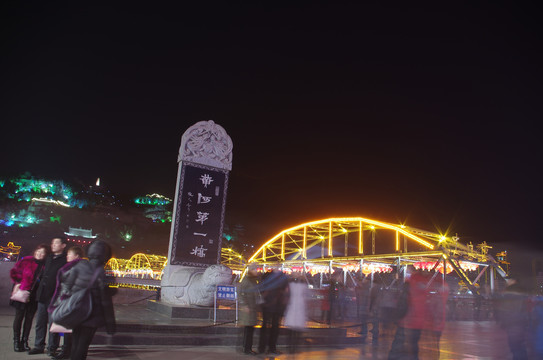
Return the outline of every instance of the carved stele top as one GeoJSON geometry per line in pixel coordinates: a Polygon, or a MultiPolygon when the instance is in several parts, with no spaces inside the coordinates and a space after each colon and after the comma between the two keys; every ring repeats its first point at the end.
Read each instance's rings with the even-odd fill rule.
{"type": "Polygon", "coordinates": [[[211,120],[206,121],[201,121],[195,124],[185,131],[181,140],[181,144],[179,152],[178,161],[187,161],[201,164],[228,170],[232,169],[233,144],[231,139],[222,126],[216,124],[211,120]]]}

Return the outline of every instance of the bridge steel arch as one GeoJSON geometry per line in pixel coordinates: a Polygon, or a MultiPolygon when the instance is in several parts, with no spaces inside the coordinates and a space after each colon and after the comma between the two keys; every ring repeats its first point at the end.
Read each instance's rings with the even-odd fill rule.
{"type": "Polygon", "coordinates": [[[126,263],[124,268],[127,270],[144,270],[161,271],[164,267],[167,260],[166,256],[153,255],[149,255],[141,253],[134,254],[126,263]]]}
{"type": "Polygon", "coordinates": [[[124,263],[127,260],[119,259],[113,257],[109,259],[105,266],[105,270],[119,271],[123,269],[124,267],[124,263]]]}
{"type": "MultiPolygon", "coordinates": [[[[333,267],[362,271],[370,266],[370,271],[393,265],[405,269],[408,265],[431,264],[433,270],[440,269],[446,273],[452,268],[473,294],[478,294],[478,282],[485,271],[490,268],[493,276],[495,271],[503,277],[505,272],[487,251],[478,252],[471,247],[459,243],[457,238],[418,229],[400,224],[395,224],[359,217],[341,217],[324,219],[301,224],[282,231],[267,241],[249,258],[248,263],[256,263],[266,267],[297,268],[306,273],[310,267],[327,267],[330,274],[333,267]],[[465,273],[468,268],[472,270],[476,267],[480,272],[474,281],[465,273]]],[[[495,285],[491,282],[491,289],[495,285]]]]}
{"type": "Polygon", "coordinates": [[[236,273],[240,274],[244,269],[246,265],[246,259],[244,259],[242,255],[233,249],[224,246],[221,250],[221,264],[227,266],[236,273]]]}

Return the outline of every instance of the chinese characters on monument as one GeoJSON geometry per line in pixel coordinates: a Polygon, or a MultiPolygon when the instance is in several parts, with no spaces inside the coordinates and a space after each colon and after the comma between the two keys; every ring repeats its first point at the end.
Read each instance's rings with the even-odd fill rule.
{"type": "Polygon", "coordinates": [[[220,245],[225,205],[225,196],[228,178],[227,171],[198,164],[183,163],[181,173],[177,207],[178,211],[176,215],[171,258],[171,264],[176,265],[199,266],[206,266],[219,263],[220,258],[220,245]]]}

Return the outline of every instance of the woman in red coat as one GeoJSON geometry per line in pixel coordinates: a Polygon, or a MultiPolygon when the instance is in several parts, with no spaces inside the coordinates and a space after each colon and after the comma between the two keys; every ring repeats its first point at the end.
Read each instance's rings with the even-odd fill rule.
{"type": "Polygon", "coordinates": [[[439,357],[439,343],[442,332],[444,328],[446,315],[445,311],[449,290],[447,283],[434,278],[432,273],[419,270],[415,270],[406,281],[406,285],[403,291],[407,291],[408,303],[407,312],[398,324],[396,334],[392,344],[389,360],[403,359],[406,355],[410,359],[418,359],[419,350],[418,343],[423,332],[430,334],[436,341],[435,345],[437,353],[437,357],[439,357]]]}
{"type": "Polygon", "coordinates": [[[14,285],[20,284],[20,290],[29,291],[30,293],[29,300],[26,304],[18,301],[11,301],[10,303],[16,310],[13,326],[14,338],[14,351],[21,352],[30,350],[28,343],[28,339],[32,324],[33,318],[37,308],[37,302],[35,297],[39,275],[43,267],[45,259],[49,252],[49,247],[44,244],[40,244],[34,251],[33,256],[27,256],[18,261],[15,266],[11,269],[10,274],[11,279],[14,285]],[[22,337],[21,336],[21,327],[23,328],[22,337]]]}

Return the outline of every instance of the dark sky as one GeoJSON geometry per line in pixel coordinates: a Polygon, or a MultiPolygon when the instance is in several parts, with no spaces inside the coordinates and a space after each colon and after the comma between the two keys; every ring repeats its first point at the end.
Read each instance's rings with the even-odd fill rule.
{"type": "Polygon", "coordinates": [[[541,24],[536,9],[518,5],[458,5],[430,7],[323,2],[283,6],[275,2],[199,2],[199,8],[132,2],[105,5],[14,2],[2,5],[0,23],[2,45],[0,91],[2,176],[25,172],[53,177],[76,178],[91,183],[98,177],[113,191],[130,196],[156,192],[174,197],[178,152],[182,132],[198,121],[211,119],[225,128],[235,144],[227,207],[227,222],[244,224],[249,238],[260,244],[283,229],[307,221],[337,216],[361,216],[389,222],[404,222],[418,228],[456,232],[464,242],[514,244],[542,250],[540,229],[542,193],[540,188],[542,79],[541,24]]]}

